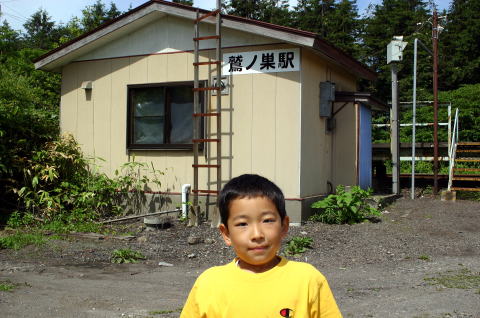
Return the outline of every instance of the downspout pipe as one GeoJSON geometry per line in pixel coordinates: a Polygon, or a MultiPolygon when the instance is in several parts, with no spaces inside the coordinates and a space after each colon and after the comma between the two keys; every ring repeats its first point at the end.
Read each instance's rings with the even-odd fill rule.
{"type": "Polygon", "coordinates": [[[182,187],[181,196],[182,194],[182,218],[187,218],[188,214],[188,207],[189,203],[188,201],[188,197],[191,187],[191,185],[189,184],[183,184],[182,187]]]}

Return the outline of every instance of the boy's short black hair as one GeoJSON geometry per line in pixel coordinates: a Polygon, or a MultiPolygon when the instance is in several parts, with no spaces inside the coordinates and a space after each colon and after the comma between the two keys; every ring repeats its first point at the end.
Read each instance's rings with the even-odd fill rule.
{"type": "Polygon", "coordinates": [[[230,180],[223,188],[220,193],[218,205],[222,222],[226,227],[229,215],[229,207],[231,202],[236,199],[258,197],[265,197],[271,200],[276,207],[280,215],[282,222],[286,215],[284,195],[279,187],[266,178],[255,174],[244,174],[230,180]]]}

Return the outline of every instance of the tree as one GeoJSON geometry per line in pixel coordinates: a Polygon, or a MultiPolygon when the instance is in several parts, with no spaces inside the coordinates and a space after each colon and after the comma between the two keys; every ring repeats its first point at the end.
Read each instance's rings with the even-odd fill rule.
{"type": "Polygon", "coordinates": [[[441,55],[440,59],[441,63],[439,83],[443,89],[453,89],[457,88],[462,84],[469,84],[480,83],[480,19],[477,18],[480,11],[480,0],[454,0],[451,4],[448,13],[448,23],[444,32],[440,34],[439,44],[441,55]]]}
{"type": "Polygon", "coordinates": [[[177,3],[186,5],[193,6],[193,0],[172,0],[173,3],[177,3]]]}
{"type": "Polygon", "coordinates": [[[358,12],[356,0],[342,0],[338,1],[332,0],[300,0],[295,8],[295,27],[304,30],[314,32],[320,35],[320,36],[351,55],[357,55],[357,44],[359,33],[358,12]]]}
{"type": "MultiPolygon", "coordinates": [[[[386,62],[386,48],[393,36],[401,35],[405,36],[405,40],[410,42],[404,52],[404,58],[403,62],[399,64],[400,88],[400,92],[406,92],[410,89],[412,80],[413,50],[412,40],[416,37],[420,38],[422,42],[428,45],[431,43],[431,31],[426,27],[420,30],[424,33],[418,33],[418,23],[426,22],[429,18],[426,3],[422,0],[383,0],[381,4],[374,5],[370,5],[369,9],[371,13],[361,21],[364,26],[362,33],[362,50],[360,56],[360,60],[366,64],[379,74],[379,78],[374,87],[370,86],[367,90],[375,92],[377,96],[384,100],[389,100],[391,93],[390,68],[386,62]]],[[[425,58],[419,58],[419,67],[422,71],[426,69],[426,63],[431,65],[431,62],[425,54],[423,50],[418,51],[425,58]]],[[[428,79],[423,72],[420,80],[418,81],[419,85],[424,84],[424,87],[431,87],[431,79],[428,79]]]]}
{"type": "Polygon", "coordinates": [[[225,6],[227,14],[239,16],[279,25],[290,26],[293,21],[289,12],[289,5],[287,0],[230,0],[225,6]]]}
{"type": "Polygon", "coordinates": [[[101,0],[97,0],[93,5],[89,6],[82,10],[82,16],[80,20],[84,32],[90,31],[94,29],[100,25],[117,17],[122,14],[117,8],[113,2],[110,3],[110,7],[107,11],[105,4],[101,0]]]}
{"type": "Polygon", "coordinates": [[[26,33],[24,37],[26,42],[29,47],[33,47],[42,49],[46,50],[51,48],[56,39],[52,37],[55,24],[51,19],[51,18],[45,10],[40,9],[31,16],[23,26],[25,27],[26,33]]]}
{"type": "Polygon", "coordinates": [[[20,36],[18,32],[12,29],[5,19],[0,27],[0,62],[3,63],[4,59],[9,55],[14,54],[20,47],[20,36]]]}

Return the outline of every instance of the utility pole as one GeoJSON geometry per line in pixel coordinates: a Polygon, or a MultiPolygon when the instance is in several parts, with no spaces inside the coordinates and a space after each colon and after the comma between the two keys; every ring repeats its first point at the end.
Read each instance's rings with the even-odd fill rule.
{"type": "Polygon", "coordinates": [[[433,168],[434,172],[434,179],[433,194],[436,195],[438,194],[438,37],[439,33],[438,24],[438,18],[436,8],[434,7],[433,15],[432,32],[433,56],[433,93],[434,101],[433,105],[434,109],[434,164],[433,168]]]}
{"type": "Polygon", "coordinates": [[[403,41],[403,36],[394,36],[392,41],[387,45],[387,64],[390,64],[391,68],[392,105],[391,114],[391,143],[392,165],[392,194],[400,194],[400,162],[399,139],[398,98],[398,75],[397,62],[401,61],[403,57],[402,52],[408,43],[403,41]]]}

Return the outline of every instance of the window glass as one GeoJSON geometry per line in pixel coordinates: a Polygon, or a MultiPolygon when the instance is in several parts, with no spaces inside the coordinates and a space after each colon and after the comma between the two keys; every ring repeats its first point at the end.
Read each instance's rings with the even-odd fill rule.
{"type": "Polygon", "coordinates": [[[150,88],[139,88],[134,90],[132,103],[134,108],[135,117],[134,122],[134,135],[133,142],[136,144],[160,144],[164,143],[165,108],[165,89],[162,87],[152,87],[150,88]]]}
{"type": "Polygon", "coordinates": [[[139,144],[164,144],[164,122],[163,118],[155,118],[147,117],[145,118],[136,118],[134,124],[135,129],[134,143],[139,144]]]}
{"type": "MultiPolygon", "coordinates": [[[[130,149],[192,149],[193,129],[193,101],[194,95],[193,90],[193,82],[180,82],[174,83],[139,85],[128,85],[128,134],[127,147],[130,149]]],[[[203,105],[203,95],[200,93],[200,101],[203,105]]]]}
{"type": "Polygon", "coordinates": [[[191,87],[185,86],[171,87],[171,122],[172,126],[170,134],[170,142],[173,143],[187,144],[191,143],[193,136],[193,92],[191,87]]]}

